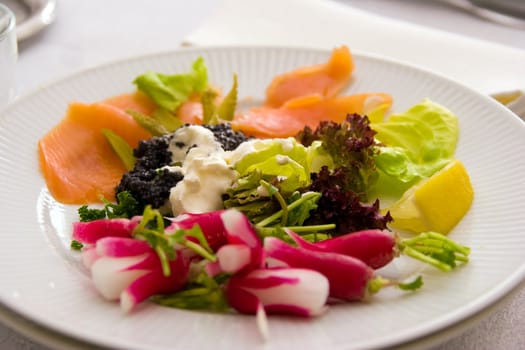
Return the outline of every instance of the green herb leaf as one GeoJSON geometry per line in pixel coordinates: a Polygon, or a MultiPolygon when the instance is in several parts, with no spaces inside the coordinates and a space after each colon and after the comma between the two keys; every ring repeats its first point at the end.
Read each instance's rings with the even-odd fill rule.
{"type": "Polygon", "coordinates": [[[83,244],[80,242],[76,240],[72,240],[70,246],[72,250],[80,251],[83,247],[83,244]]]}
{"type": "Polygon", "coordinates": [[[197,239],[199,243],[207,252],[212,253],[213,253],[213,251],[209,245],[205,237],[203,232],[198,224],[194,225],[191,229],[187,230],[186,231],[185,235],[193,237],[197,239]]]}
{"type": "Polygon", "coordinates": [[[169,260],[175,259],[177,256],[174,246],[167,235],[165,233],[164,219],[158,210],[153,209],[148,204],[145,208],[140,221],[133,231],[133,235],[135,238],[145,240],[156,252],[160,260],[164,276],[169,276],[171,273],[171,269],[169,264],[169,260]]]}
{"type": "MultiPolygon", "coordinates": [[[[287,206],[286,210],[290,211],[295,209],[299,207],[310,201],[316,201],[321,197],[320,193],[314,192],[306,192],[302,194],[300,198],[294,201],[287,206]]],[[[256,227],[263,227],[268,226],[274,223],[282,217],[285,212],[286,211],[282,209],[267,217],[256,224],[256,227]]],[[[312,206],[308,203],[307,206],[312,206]]]]}
{"type": "Polygon", "coordinates": [[[137,200],[133,197],[131,193],[127,191],[122,191],[117,194],[117,204],[111,203],[107,203],[105,207],[106,214],[108,218],[130,218],[138,214],[139,206],[137,200]]]}
{"type": "Polygon", "coordinates": [[[182,309],[197,310],[203,310],[219,312],[226,312],[230,309],[221,286],[228,279],[220,276],[220,282],[208,276],[203,271],[195,280],[190,282],[188,286],[183,290],[174,294],[153,296],[152,300],[160,305],[182,309]]]}
{"type": "Polygon", "coordinates": [[[128,171],[134,168],[136,159],[133,154],[133,150],[131,146],[120,136],[109,129],[102,129],[101,131],[104,136],[111,146],[113,150],[116,154],[121,160],[128,171]]]}
{"type": "Polygon", "coordinates": [[[157,108],[153,113],[151,117],[158,123],[163,126],[163,128],[169,132],[172,132],[179,128],[183,124],[181,120],[175,115],[171,112],[163,108],[157,108]]]}
{"type": "Polygon", "coordinates": [[[237,103],[237,76],[234,75],[232,88],[222,101],[218,107],[216,102],[218,94],[216,90],[212,88],[207,88],[201,95],[201,103],[203,111],[203,124],[210,125],[217,124],[221,122],[233,120],[237,103]]]}
{"type": "Polygon", "coordinates": [[[179,244],[191,249],[202,257],[214,263],[217,259],[207,241],[199,225],[197,224],[189,229],[183,229],[179,230],[173,234],[172,240],[179,244]],[[192,241],[187,239],[188,236],[193,237],[197,239],[199,243],[198,244],[192,241]]]}
{"type": "Polygon", "coordinates": [[[181,229],[174,232],[166,233],[165,228],[164,219],[159,210],[155,209],[148,205],[145,208],[140,221],[133,231],[134,238],[145,240],[156,252],[160,259],[164,275],[169,276],[171,272],[169,261],[177,258],[177,252],[174,247],[181,245],[191,249],[204,258],[210,261],[215,262],[217,258],[213,253],[199,225],[195,225],[189,229],[181,229]],[[187,239],[188,236],[197,238],[199,244],[187,239]]]}
{"type": "Polygon", "coordinates": [[[129,191],[124,191],[117,194],[117,203],[111,203],[104,199],[105,206],[101,209],[95,208],[90,208],[86,205],[81,206],[77,211],[81,222],[86,222],[108,218],[130,218],[138,214],[139,214],[139,207],[138,203],[129,191]]]}
{"type": "Polygon", "coordinates": [[[169,132],[169,130],[156,119],[144,114],[137,111],[131,110],[126,110],[126,113],[133,117],[134,120],[142,127],[149,132],[154,136],[160,136],[165,134],[169,132]]]}
{"type": "Polygon", "coordinates": [[[106,213],[105,209],[102,209],[90,208],[86,205],[82,205],[77,211],[79,216],[79,220],[82,222],[88,222],[106,218],[106,213]]]}
{"type": "Polygon", "coordinates": [[[231,89],[222,102],[219,106],[217,112],[219,120],[224,121],[229,121],[233,120],[237,103],[238,89],[238,83],[237,76],[238,75],[234,74],[233,79],[233,84],[231,89]]]}
{"type": "Polygon", "coordinates": [[[215,103],[215,99],[216,99],[218,95],[216,91],[212,88],[208,88],[202,93],[201,98],[201,102],[203,113],[203,124],[207,125],[216,124],[217,122],[217,108],[215,103]]]}
{"type": "MultiPolygon", "coordinates": [[[[312,212],[318,207],[318,202],[322,195],[318,194],[319,195],[309,197],[304,200],[300,205],[293,209],[289,210],[286,226],[303,226],[304,222],[310,217],[312,212]]],[[[296,200],[300,198],[300,194],[296,192],[295,196],[296,200]]],[[[329,225],[333,228],[331,229],[335,228],[335,225],[329,225]]],[[[293,196],[291,197],[295,200],[293,196]]]]}

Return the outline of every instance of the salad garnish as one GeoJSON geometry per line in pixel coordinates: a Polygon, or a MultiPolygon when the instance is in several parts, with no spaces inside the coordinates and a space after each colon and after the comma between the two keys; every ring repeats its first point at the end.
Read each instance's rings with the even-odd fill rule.
{"type": "Polygon", "coordinates": [[[134,82],[139,91],[143,92],[153,100],[159,107],[171,112],[174,112],[195,93],[203,92],[208,87],[208,75],[206,66],[203,58],[200,57],[194,61],[191,71],[185,74],[165,75],[167,74],[149,72],[135,78],[134,82]]]}

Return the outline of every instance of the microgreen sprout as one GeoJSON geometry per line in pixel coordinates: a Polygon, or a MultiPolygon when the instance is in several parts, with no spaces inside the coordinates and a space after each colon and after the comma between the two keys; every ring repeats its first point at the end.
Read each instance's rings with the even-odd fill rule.
{"type": "Polygon", "coordinates": [[[413,238],[398,241],[397,247],[401,253],[431,265],[443,271],[449,271],[457,266],[457,262],[467,263],[470,252],[469,248],[461,245],[441,234],[436,232],[424,232],[413,238]]]}
{"type": "Polygon", "coordinates": [[[403,283],[398,281],[387,279],[381,276],[376,276],[368,282],[368,294],[375,294],[385,287],[394,286],[404,291],[414,291],[420,289],[423,285],[423,280],[422,276],[417,276],[414,280],[407,282],[403,283]]]}
{"type": "Polygon", "coordinates": [[[188,285],[182,290],[174,294],[162,295],[157,295],[152,298],[152,301],[165,306],[178,308],[182,309],[201,310],[220,312],[226,312],[230,309],[225,297],[223,288],[222,287],[224,276],[220,275],[213,278],[209,276],[202,270],[196,277],[189,281],[188,285]]]}
{"type": "MultiPolygon", "coordinates": [[[[304,192],[300,198],[287,205],[286,208],[287,211],[291,211],[291,210],[296,208],[303,204],[307,201],[311,200],[315,200],[319,198],[320,194],[316,192],[304,192]]],[[[279,219],[284,215],[285,211],[284,209],[282,209],[269,216],[256,224],[256,228],[267,226],[271,224],[275,221],[279,219]]]]}
{"type": "Polygon", "coordinates": [[[72,250],[74,250],[78,251],[82,250],[83,246],[84,245],[80,242],[76,240],[72,240],[70,246],[72,250]]]}
{"type": "Polygon", "coordinates": [[[151,208],[151,206],[147,206],[143,213],[142,219],[134,230],[133,237],[147,241],[157,254],[161,262],[164,276],[169,276],[171,272],[170,269],[169,261],[177,258],[176,246],[183,246],[192,250],[199,255],[208,260],[214,262],[216,258],[208,244],[200,227],[196,225],[189,229],[180,229],[171,234],[165,232],[164,218],[159,211],[151,208]],[[194,237],[198,243],[187,238],[194,237]]]}

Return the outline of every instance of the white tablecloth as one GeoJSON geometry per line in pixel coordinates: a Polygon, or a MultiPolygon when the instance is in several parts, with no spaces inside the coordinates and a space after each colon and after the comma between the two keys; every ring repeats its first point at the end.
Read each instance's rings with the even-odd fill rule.
{"type": "MultiPolygon", "coordinates": [[[[217,0],[184,1],[180,0],[151,1],[143,0],[62,0],[58,0],[56,21],[43,32],[21,43],[17,75],[18,90],[21,95],[41,85],[75,71],[117,59],[152,52],[176,49],[185,41],[194,45],[245,44],[292,44],[302,46],[331,47],[345,41],[351,48],[378,53],[423,66],[458,79],[484,93],[525,87],[525,32],[486,22],[465,13],[458,12],[437,1],[377,0],[342,0],[335,2],[316,0],[257,1],[217,0]],[[390,18],[375,16],[355,8],[370,10],[390,18]]],[[[446,342],[434,346],[434,350],[465,349],[525,349],[525,290],[519,289],[500,308],[464,327],[459,327],[451,339],[440,339],[446,342]]],[[[0,326],[0,349],[27,349],[42,350],[50,348],[14,330],[24,333],[33,326],[13,317],[0,326]]],[[[64,339],[50,342],[54,347],[77,348],[64,339]]],[[[48,341],[52,334],[38,339],[48,341]]]]}

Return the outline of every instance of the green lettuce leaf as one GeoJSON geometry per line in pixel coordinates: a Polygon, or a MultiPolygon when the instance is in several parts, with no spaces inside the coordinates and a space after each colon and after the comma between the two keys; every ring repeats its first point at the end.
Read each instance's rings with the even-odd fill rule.
{"type": "Polygon", "coordinates": [[[376,185],[372,192],[383,195],[392,196],[399,196],[410,187],[422,179],[430,176],[450,162],[454,157],[459,134],[457,117],[444,107],[426,98],[403,113],[391,115],[386,122],[374,123],[371,127],[377,132],[375,136],[378,141],[385,145],[375,157],[375,161],[379,176],[376,185]]]}
{"type": "Polygon", "coordinates": [[[333,169],[335,166],[333,159],[323,146],[321,140],[314,140],[307,148],[307,163],[309,167],[311,173],[318,173],[323,166],[327,166],[329,169],[333,169]]]}
{"type": "Polygon", "coordinates": [[[307,149],[293,138],[279,139],[257,140],[251,142],[253,149],[235,163],[234,167],[241,177],[246,175],[255,171],[260,171],[263,176],[274,176],[279,177],[279,186],[282,191],[289,192],[309,186],[310,180],[310,172],[307,163],[307,149]]]}
{"type": "MultiPolygon", "coordinates": [[[[308,151],[306,147],[299,143],[294,138],[280,139],[254,140],[246,142],[230,154],[230,162],[238,173],[239,177],[227,191],[224,200],[224,207],[229,208],[236,208],[249,217],[252,221],[257,223],[267,218],[297,199],[296,197],[310,185],[310,173],[308,165],[308,151]]],[[[301,207],[293,207],[282,216],[278,221],[281,225],[301,225],[309,215],[310,211],[315,208],[317,199],[311,201],[301,200],[301,207]]]]}
{"type": "Polygon", "coordinates": [[[183,74],[166,75],[161,73],[148,72],[137,77],[134,82],[138,89],[150,97],[157,105],[170,111],[174,111],[194,93],[204,91],[208,85],[208,73],[203,58],[201,56],[193,62],[192,69],[189,73],[183,74]]]}

